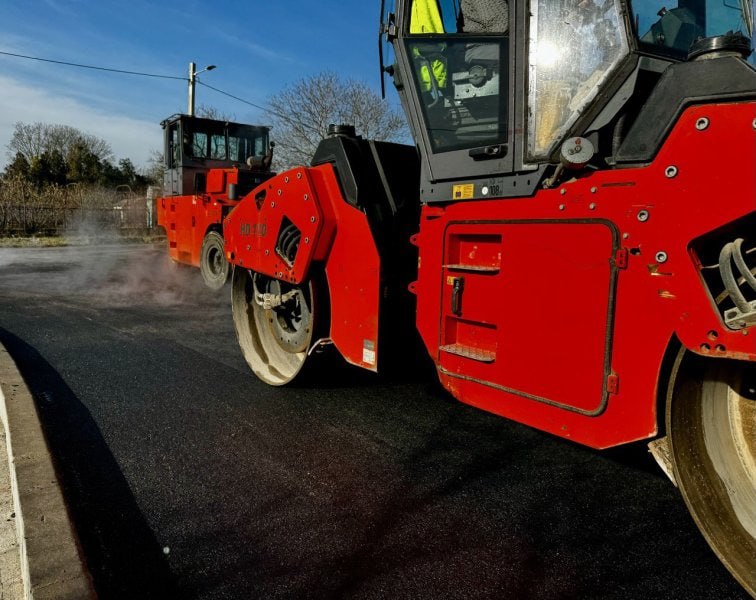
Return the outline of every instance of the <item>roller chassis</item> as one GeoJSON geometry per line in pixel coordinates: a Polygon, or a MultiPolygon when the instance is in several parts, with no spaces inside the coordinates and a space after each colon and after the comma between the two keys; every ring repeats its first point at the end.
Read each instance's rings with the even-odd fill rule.
{"type": "Polygon", "coordinates": [[[239,198],[274,174],[269,171],[273,144],[268,142],[268,127],[177,114],[163,121],[161,125],[164,130],[164,167],[163,196],[157,199],[157,223],[166,231],[170,259],[176,263],[199,268],[205,285],[216,291],[225,285],[231,269],[225,259],[222,221],[238,203],[239,198]]]}
{"type": "Polygon", "coordinates": [[[667,374],[663,370],[665,352],[678,341],[691,352],[715,359],[756,360],[756,334],[750,327],[730,330],[703,279],[700,254],[714,231],[730,241],[742,236],[756,210],[756,178],[741,180],[723,175],[729,172],[748,172],[756,162],[755,103],[691,107],[685,112],[654,161],[645,167],[594,172],[528,198],[424,206],[416,243],[420,251],[417,324],[426,347],[437,364],[442,383],[457,399],[598,449],[651,437],[658,433],[657,393],[667,374]],[[483,359],[449,352],[456,336],[447,320],[481,324],[479,330],[469,326],[461,345],[490,353],[483,359]],[[492,272],[475,271],[475,252],[485,262],[482,246],[493,237],[499,243],[492,272]],[[456,238],[467,238],[469,265],[456,265],[450,246],[456,238]],[[461,315],[452,314],[453,283],[462,276],[465,282],[461,315]],[[727,155],[687,152],[690,147],[729,147],[727,155]],[[704,131],[695,125],[704,117],[710,123],[704,131]]]}
{"type": "MultiPolygon", "coordinates": [[[[485,32],[463,31],[461,19],[440,18],[439,3],[412,0],[388,9],[381,29],[397,54],[391,73],[417,143],[419,159],[415,177],[397,174],[407,149],[387,148],[382,157],[370,140],[326,140],[317,151],[312,164],[282,174],[250,193],[224,221],[227,259],[234,265],[234,316],[240,343],[251,367],[262,380],[277,386],[292,380],[321,344],[332,344],[347,362],[375,371],[393,351],[386,334],[414,296],[416,329],[444,387],[460,401],[596,449],[655,438],[653,448],[712,548],[749,593],[756,597],[756,270],[756,171],[756,71],[745,62],[750,43],[743,34],[708,32],[700,15],[701,34],[686,57],[688,42],[673,36],[675,18],[707,7],[691,2],[677,12],[661,10],[651,32],[670,31],[648,37],[627,16],[649,7],[618,0],[601,5],[605,35],[595,47],[545,0],[509,3],[510,30],[485,32]],[[299,312],[293,297],[311,298],[308,349],[286,352],[288,332],[265,323],[290,323],[299,312]],[[486,70],[498,83],[459,94],[470,49],[489,49],[486,70]],[[605,52],[580,80],[567,56],[605,52]],[[264,281],[267,295],[249,291],[254,281],[264,281]],[[562,72],[545,59],[562,53],[562,72]],[[559,38],[568,48],[538,47],[559,38]],[[365,166],[377,175],[359,181],[365,166]]],[[[566,2],[585,25],[592,3],[566,2]]],[[[749,33],[752,22],[744,3],[741,11],[749,33]]],[[[459,11],[460,3],[447,2],[444,9],[459,11]]]]}
{"type": "MultiPolygon", "coordinates": [[[[653,161],[644,165],[583,173],[528,198],[422,204],[418,232],[405,240],[401,254],[417,264],[416,279],[399,292],[416,296],[416,326],[444,387],[461,401],[599,450],[665,434],[665,413],[678,371],[671,366],[680,350],[721,364],[756,363],[756,338],[751,326],[727,326],[715,258],[724,246],[748,235],[756,216],[756,178],[728,178],[727,172],[748,172],[756,162],[756,102],[697,105],[684,111],[653,161]],[[726,155],[687,151],[692,147],[730,148],[726,155]]],[[[374,371],[391,349],[381,334],[386,324],[385,298],[390,295],[387,275],[393,269],[383,258],[370,214],[346,200],[343,170],[330,163],[285,172],[252,191],[224,221],[226,257],[234,266],[234,315],[240,342],[253,371],[266,382],[279,386],[296,377],[310,354],[321,344],[333,344],[347,362],[374,371]],[[308,331],[308,349],[281,355],[274,339],[264,331],[265,311],[244,289],[257,274],[282,282],[290,290],[319,288],[328,300],[312,304],[319,333],[308,331]],[[293,254],[282,251],[282,231],[288,227],[300,232],[293,254]]],[[[713,535],[712,546],[750,591],[754,582],[743,576],[742,554],[728,559],[713,535]]],[[[694,501],[690,511],[701,512],[694,501]]]]}
{"type": "MultiPolygon", "coordinates": [[[[756,213],[756,179],[739,180],[716,174],[749,170],[756,161],[754,119],[756,103],[693,106],[685,111],[655,159],[649,165],[588,173],[527,198],[423,205],[417,234],[410,239],[419,252],[417,279],[408,288],[417,298],[417,328],[446,388],[460,400],[595,448],[606,448],[655,436],[659,430],[658,397],[665,384],[664,357],[676,344],[709,358],[756,361],[756,338],[750,327],[728,328],[703,275],[702,254],[712,254],[711,245],[742,236],[756,213]],[[731,148],[727,156],[685,152],[690,146],[731,148]],[[455,300],[455,287],[461,278],[464,283],[455,300]],[[707,129],[696,126],[705,117],[707,129]]],[[[349,363],[377,370],[382,265],[366,215],[344,201],[338,174],[330,164],[285,172],[251,193],[225,221],[226,257],[237,267],[297,285],[308,281],[311,265],[323,264],[329,290],[331,323],[329,337],[349,363]],[[299,226],[302,240],[293,262],[287,262],[275,244],[284,219],[299,226]]]]}

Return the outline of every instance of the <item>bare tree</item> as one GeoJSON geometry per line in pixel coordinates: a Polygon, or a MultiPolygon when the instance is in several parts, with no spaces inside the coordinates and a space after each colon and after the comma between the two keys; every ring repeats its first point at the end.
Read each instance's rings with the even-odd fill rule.
{"type": "Polygon", "coordinates": [[[152,185],[163,186],[165,167],[164,152],[155,149],[150,150],[150,156],[143,174],[152,185]]]}
{"type": "Polygon", "coordinates": [[[14,131],[11,140],[8,145],[9,152],[9,156],[17,156],[19,153],[29,164],[35,158],[39,158],[46,149],[47,138],[45,130],[47,126],[41,123],[28,124],[21,122],[16,122],[14,126],[14,131]]]}
{"type": "Polygon", "coordinates": [[[14,127],[14,131],[8,144],[9,156],[16,156],[19,152],[31,164],[35,159],[39,159],[44,153],[58,152],[66,157],[74,147],[81,147],[101,161],[112,160],[113,154],[110,145],[104,140],[94,135],[83,132],[71,126],[50,124],[37,122],[31,124],[17,122],[14,127]]]}
{"type": "Polygon", "coordinates": [[[203,104],[200,104],[196,109],[195,113],[197,117],[223,121],[236,121],[235,115],[223,112],[215,107],[203,104]]]}
{"type": "Polygon", "coordinates": [[[355,126],[358,135],[372,139],[391,141],[400,141],[408,136],[403,116],[383,101],[366,83],[353,80],[343,80],[334,72],[322,72],[294,83],[269,99],[268,104],[272,113],[276,148],[275,158],[278,169],[309,163],[320,141],[326,137],[329,124],[350,124],[355,126]]]}

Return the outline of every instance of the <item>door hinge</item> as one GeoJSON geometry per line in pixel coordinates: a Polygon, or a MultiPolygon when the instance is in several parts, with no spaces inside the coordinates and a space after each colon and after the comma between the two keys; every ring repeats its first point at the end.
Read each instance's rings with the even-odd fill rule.
{"type": "Polygon", "coordinates": [[[619,385],[619,376],[613,373],[608,376],[606,383],[606,390],[608,394],[613,394],[613,395],[618,393],[619,385]]]}

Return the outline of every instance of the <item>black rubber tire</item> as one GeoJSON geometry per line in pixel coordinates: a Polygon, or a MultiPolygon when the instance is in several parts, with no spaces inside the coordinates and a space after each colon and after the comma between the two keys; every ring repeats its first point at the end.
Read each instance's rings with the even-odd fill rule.
{"type": "Polygon", "coordinates": [[[224,286],[230,275],[230,266],[225,257],[224,252],[224,241],[222,236],[218,231],[211,230],[206,235],[202,244],[200,258],[200,269],[203,280],[206,286],[214,290],[219,290],[224,286]]]}

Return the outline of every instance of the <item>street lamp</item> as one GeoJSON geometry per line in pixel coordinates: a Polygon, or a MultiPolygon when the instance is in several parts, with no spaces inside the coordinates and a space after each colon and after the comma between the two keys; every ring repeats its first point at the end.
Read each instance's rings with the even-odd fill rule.
{"type": "Polygon", "coordinates": [[[211,71],[217,67],[214,65],[210,65],[199,71],[196,71],[196,64],[192,61],[189,65],[188,102],[188,116],[194,116],[195,108],[195,87],[196,75],[197,75],[206,71],[211,71]]]}

